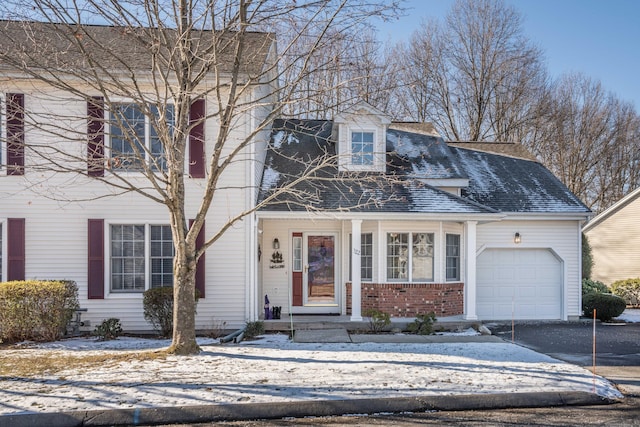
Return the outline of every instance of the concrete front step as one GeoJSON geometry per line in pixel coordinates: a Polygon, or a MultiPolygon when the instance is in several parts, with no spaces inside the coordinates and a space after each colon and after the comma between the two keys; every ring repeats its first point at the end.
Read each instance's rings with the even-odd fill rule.
{"type": "MultiPolygon", "coordinates": [[[[361,321],[351,321],[349,316],[295,316],[291,319],[284,315],[282,319],[268,320],[264,321],[265,331],[274,332],[286,332],[302,330],[344,329],[350,332],[367,332],[372,330],[368,319],[361,321]]],[[[454,331],[465,330],[471,327],[477,330],[482,323],[478,321],[469,321],[456,318],[444,318],[434,323],[434,331],[454,331]]],[[[413,322],[413,319],[404,319],[394,318],[387,330],[396,330],[407,331],[407,325],[413,322]]]]}

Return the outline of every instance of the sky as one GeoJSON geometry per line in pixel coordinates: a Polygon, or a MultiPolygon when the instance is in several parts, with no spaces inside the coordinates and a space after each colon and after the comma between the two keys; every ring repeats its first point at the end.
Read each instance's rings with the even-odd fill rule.
{"type": "MultiPolygon", "coordinates": [[[[613,92],[620,100],[633,102],[636,111],[640,111],[640,1],[636,0],[505,0],[506,4],[513,7],[523,15],[523,34],[542,50],[551,76],[555,78],[565,73],[579,72],[601,82],[605,90],[613,92]]],[[[451,8],[455,0],[406,0],[403,6],[407,8],[406,15],[393,22],[378,22],[379,37],[383,41],[394,41],[407,40],[412,32],[419,28],[422,23],[430,19],[442,20],[451,8]]]]}

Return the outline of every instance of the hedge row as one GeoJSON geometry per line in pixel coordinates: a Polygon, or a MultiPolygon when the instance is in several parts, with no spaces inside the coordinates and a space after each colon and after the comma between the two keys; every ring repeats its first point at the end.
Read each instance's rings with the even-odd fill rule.
{"type": "Polygon", "coordinates": [[[611,286],[612,293],[621,297],[625,300],[628,305],[636,307],[640,306],[640,278],[633,279],[622,280],[614,282],[611,286]]]}
{"type": "Polygon", "coordinates": [[[79,307],[77,285],[71,281],[16,281],[0,283],[0,342],[13,342],[25,340],[42,341],[55,341],[63,336],[75,310],[79,307]]]}

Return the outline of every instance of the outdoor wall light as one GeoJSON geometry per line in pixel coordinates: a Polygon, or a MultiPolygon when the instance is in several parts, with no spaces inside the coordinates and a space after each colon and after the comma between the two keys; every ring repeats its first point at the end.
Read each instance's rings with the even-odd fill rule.
{"type": "Polygon", "coordinates": [[[516,232],[514,238],[514,243],[517,244],[521,243],[521,236],[519,232],[516,232]]]}
{"type": "Polygon", "coordinates": [[[276,250],[280,248],[279,238],[278,240],[278,238],[274,238],[273,243],[273,249],[276,250]]]}

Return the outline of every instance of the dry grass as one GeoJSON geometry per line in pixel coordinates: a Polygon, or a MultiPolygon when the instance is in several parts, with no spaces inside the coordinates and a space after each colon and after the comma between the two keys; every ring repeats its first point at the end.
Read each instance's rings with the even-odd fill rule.
{"type": "Polygon", "coordinates": [[[8,351],[0,351],[0,377],[18,377],[22,378],[56,374],[62,371],[73,370],[89,369],[106,365],[111,365],[136,361],[143,361],[165,359],[168,355],[166,351],[161,350],[134,352],[119,352],[99,354],[87,354],[71,355],[67,352],[55,351],[34,351],[28,350],[8,351]]]}

